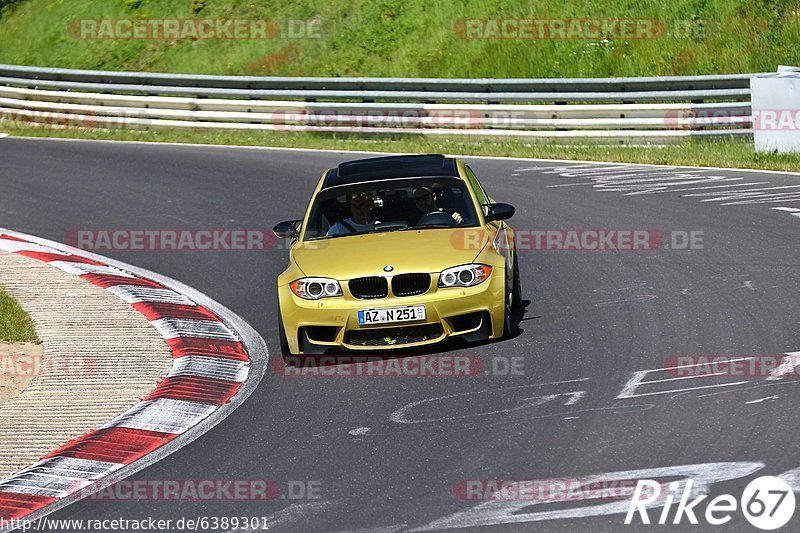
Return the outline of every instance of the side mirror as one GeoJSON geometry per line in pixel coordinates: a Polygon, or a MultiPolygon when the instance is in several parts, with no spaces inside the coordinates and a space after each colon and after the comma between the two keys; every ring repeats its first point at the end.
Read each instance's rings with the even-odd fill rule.
{"type": "Polygon", "coordinates": [[[488,212],[485,218],[486,222],[505,220],[510,218],[515,214],[515,209],[512,205],[504,203],[495,203],[493,204],[487,204],[488,212]]]}
{"type": "Polygon", "coordinates": [[[275,235],[280,238],[298,238],[300,226],[302,221],[300,220],[291,220],[287,221],[281,222],[274,226],[272,230],[275,235]]]}

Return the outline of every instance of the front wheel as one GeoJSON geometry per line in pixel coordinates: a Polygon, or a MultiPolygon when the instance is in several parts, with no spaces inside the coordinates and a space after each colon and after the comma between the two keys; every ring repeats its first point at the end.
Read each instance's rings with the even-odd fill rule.
{"type": "Polygon", "coordinates": [[[513,289],[508,286],[508,282],[506,280],[506,289],[504,295],[505,302],[504,303],[504,310],[503,333],[502,338],[510,338],[512,331],[512,319],[513,289]]]}
{"type": "Polygon", "coordinates": [[[506,280],[505,300],[504,311],[504,319],[503,338],[507,338],[511,336],[513,327],[512,324],[512,317],[513,309],[519,307],[521,300],[521,288],[518,263],[516,251],[514,249],[513,269],[511,287],[508,286],[508,281],[506,280]]]}

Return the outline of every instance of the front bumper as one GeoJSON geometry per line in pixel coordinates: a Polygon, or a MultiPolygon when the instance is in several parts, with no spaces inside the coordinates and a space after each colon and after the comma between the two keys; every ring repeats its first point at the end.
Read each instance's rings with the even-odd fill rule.
{"type": "Polygon", "coordinates": [[[282,320],[290,350],[294,354],[317,354],[333,348],[345,348],[351,350],[384,350],[419,347],[440,342],[452,336],[475,341],[502,337],[505,288],[503,269],[495,268],[488,280],[474,287],[437,289],[438,276],[432,276],[431,289],[425,294],[407,297],[390,296],[376,299],[356,299],[346,292],[343,297],[304,300],[293,294],[287,285],[279,287],[279,301],[282,320]],[[422,321],[363,326],[358,325],[357,310],[412,305],[425,305],[426,319],[422,321]]]}

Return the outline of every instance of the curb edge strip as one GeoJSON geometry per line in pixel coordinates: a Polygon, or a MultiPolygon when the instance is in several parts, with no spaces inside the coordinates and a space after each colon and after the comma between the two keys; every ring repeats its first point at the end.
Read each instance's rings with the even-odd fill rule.
{"type": "Polygon", "coordinates": [[[144,315],[169,346],[173,357],[172,369],[148,396],[98,429],[91,431],[51,452],[32,465],[0,481],[0,518],[7,520],[35,520],[104,488],[167,456],[211,429],[249,396],[263,377],[268,357],[265,341],[245,321],[217,302],[181,283],[156,273],[55,242],[0,228],[0,250],[39,260],[79,277],[114,294],[144,315]]]}

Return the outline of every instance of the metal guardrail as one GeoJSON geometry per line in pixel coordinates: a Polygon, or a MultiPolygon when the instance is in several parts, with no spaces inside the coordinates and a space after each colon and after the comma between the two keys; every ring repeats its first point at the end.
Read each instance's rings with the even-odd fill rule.
{"type": "Polygon", "coordinates": [[[549,140],[557,142],[667,142],[691,137],[751,135],[750,78],[761,74],[683,77],[583,79],[411,79],[389,78],[307,78],[220,76],[54,69],[0,64],[0,119],[57,125],[83,124],[87,127],[120,128],[179,128],[287,130],[352,133],[486,136],[549,140]]]}

